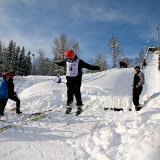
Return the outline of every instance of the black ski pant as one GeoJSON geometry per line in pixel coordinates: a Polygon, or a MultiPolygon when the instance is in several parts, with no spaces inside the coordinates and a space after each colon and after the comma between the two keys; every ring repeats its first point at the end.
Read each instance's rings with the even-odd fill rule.
{"type": "Polygon", "coordinates": [[[20,112],[20,100],[17,95],[10,95],[9,94],[8,99],[10,99],[16,102],[16,112],[20,112]]]}
{"type": "Polygon", "coordinates": [[[0,116],[3,116],[4,114],[4,110],[7,103],[7,99],[4,99],[0,100],[0,116]]]}
{"type": "Polygon", "coordinates": [[[139,97],[142,91],[143,87],[141,86],[137,88],[135,87],[133,87],[133,103],[135,106],[139,106],[139,97]]]}
{"type": "Polygon", "coordinates": [[[81,83],[81,78],[80,80],[68,79],[67,80],[67,105],[70,106],[72,104],[74,96],[75,96],[77,104],[76,102],[76,104],[79,108],[80,107],[82,106],[81,91],[80,93],[81,83]]]}

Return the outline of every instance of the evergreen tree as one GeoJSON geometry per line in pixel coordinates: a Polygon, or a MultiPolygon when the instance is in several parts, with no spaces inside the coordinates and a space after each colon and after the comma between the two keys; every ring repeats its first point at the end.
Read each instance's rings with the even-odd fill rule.
{"type": "Polygon", "coordinates": [[[32,54],[32,64],[31,75],[36,75],[37,74],[36,71],[36,67],[35,54],[32,54]]]}
{"type": "Polygon", "coordinates": [[[6,48],[6,53],[4,59],[4,67],[8,70],[12,70],[13,72],[14,68],[14,59],[13,58],[15,54],[16,47],[16,43],[14,42],[12,41],[14,40],[11,40],[8,45],[7,50],[6,48]]]}
{"type": "Polygon", "coordinates": [[[13,64],[14,62],[14,70],[15,74],[18,74],[19,73],[19,69],[20,63],[19,65],[20,61],[19,63],[20,51],[21,51],[20,46],[17,46],[16,49],[15,54],[13,60],[14,58],[13,64]]]}
{"type": "Polygon", "coordinates": [[[1,40],[0,42],[0,72],[2,72],[3,68],[3,46],[1,40]]]}
{"type": "Polygon", "coordinates": [[[16,50],[15,48],[12,56],[12,71],[14,71],[17,75],[18,69],[19,59],[20,47],[18,46],[16,47],[15,45],[16,50]]]}
{"type": "Polygon", "coordinates": [[[19,59],[19,75],[20,75],[24,76],[25,74],[26,61],[25,60],[25,49],[24,46],[20,52],[19,59]]]}
{"type": "Polygon", "coordinates": [[[25,76],[30,75],[31,74],[32,66],[31,59],[31,55],[30,51],[29,51],[25,59],[26,63],[25,72],[25,76]]]}
{"type": "Polygon", "coordinates": [[[26,75],[31,74],[31,68],[32,66],[30,54],[32,54],[29,52],[26,57],[25,53],[25,49],[23,46],[22,51],[20,47],[21,46],[16,46],[16,41],[15,43],[12,39],[7,46],[7,47],[3,45],[1,41],[0,42],[0,72],[6,71],[13,71],[18,75],[26,75]]]}

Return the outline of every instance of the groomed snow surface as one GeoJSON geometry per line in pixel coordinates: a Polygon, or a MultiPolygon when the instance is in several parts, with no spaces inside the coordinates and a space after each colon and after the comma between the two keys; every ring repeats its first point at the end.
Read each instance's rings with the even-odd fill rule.
{"type": "MultiPolygon", "coordinates": [[[[160,154],[160,73],[158,70],[158,56],[155,52],[147,55],[148,66],[143,70],[146,82],[144,86],[140,101],[145,107],[139,112],[135,112],[131,97],[132,91],[132,84],[134,73],[134,68],[122,69],[114,69],[97,73],[84,74],[81,91],[84,105],[83,107],[89,106],[80,116],[76,117],[72,115],[65,116],[66,92],[65,77],[62,78],[63,83],[59,84],[54,82],[54,77],[39,76],[15,77],[15,88],[21,100],[21,109],[24,114],[31,113],[53,109],[52,111],[45,112],[46,116],[45,118],[38,121],[29,122],[25,124],[20,116],[15,114],[15,111],[10,111],[15,107],[15,103],[12,101],[8,101],[5,112],[5,118],[8,123],[14,124],[17,126],[0,133],[0,160],[159,160],[160,154]],[[110,111],[104,111],[104,107],[121,107],[125,110],[118,112],[110,111]],[[127,111],[130,107],[133,111],[127,111]]],[[[0,128],[6,125],[4,122],[0,122],[0,128]]],[[[76,105],[73,106],[73,111],[76,111],[76,105]]]]}

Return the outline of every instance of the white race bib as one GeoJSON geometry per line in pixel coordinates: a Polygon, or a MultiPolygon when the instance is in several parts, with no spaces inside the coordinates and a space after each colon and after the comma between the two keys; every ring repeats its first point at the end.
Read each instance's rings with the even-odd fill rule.
{"type": "Polygon", "coordinates": [[[79,60],[77,59],[76,61],[72,62],[66,62],[66,68],[67,66],[66,74],[67,76],[72,77],[76,77],[78,74],[78,70],[79,60]]]}

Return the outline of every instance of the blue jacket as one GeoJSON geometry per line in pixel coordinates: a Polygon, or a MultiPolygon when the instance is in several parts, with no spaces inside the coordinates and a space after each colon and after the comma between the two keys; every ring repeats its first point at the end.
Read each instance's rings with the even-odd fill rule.
{"type": "Polygon", "coordinates": [[[1,80],[0,83],[0,100],[7,99],[8,97],[8,84],[7,80],[1,80]]]}

